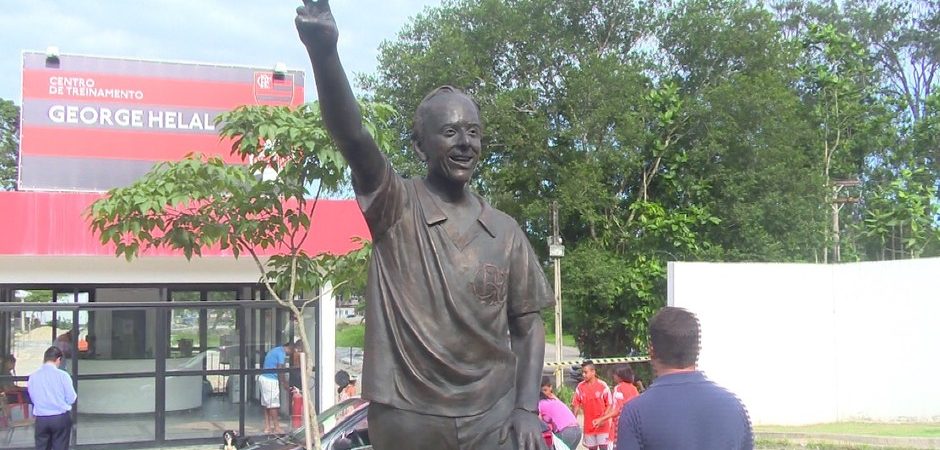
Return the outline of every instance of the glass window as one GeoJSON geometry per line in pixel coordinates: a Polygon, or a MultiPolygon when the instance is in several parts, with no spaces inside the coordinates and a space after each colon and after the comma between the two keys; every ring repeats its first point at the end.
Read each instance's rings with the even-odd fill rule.
{"type": "MultiPolygon", "coordinates": [[[[52,311],[24,310],[13,312],[5,312],[1,313],[0,332],[6,336],[4,347],[0,353],[0,429],[0,447],[29,447],[34,445],[32,409],[26,391],[26,382],[29,374],[36,370],[42,365],[44,352],[53,342],[52,311]]],[[[37,300],[34,296],[29,303],[42,303],[51,301],[51,291],[47,291],[47,295],[44,300],[37,300]]],[[[30,296],[21,290],[14,299],[21,303],[30,296]]]]}
{"type": "MultiPolygon", "coordinates": [[[[260,435],[264,422],[256,386],[256,373],[240,374],[244,368],[260,369],[266,352],[294,339],[297,331],[288,311],[266,304],[262,307],[248,303],[234,306],[221,303],[239,300],[239,292],[247,293],[248,289],[206,289],[177,290],[154,287],[110,287],[84,291],[67,288],[59,290],[4,290],[0,296],[0,385],[0,427],[7,427],[16,419],[28,419],[32,411],[27,398],[17,397],[16,390],[25,388],[28,375],[41,366],[43,353],[50,345],[67,344],[72,357],[68,361],[79,396],[75,434],[78,445],[103,445],[155,441],[157,427],[165,431],[161,438],[172,440],[209,438],[215,440],[225,429],[238,429],[241,407],[245,407],[245,429],[249,435],[260,435]],[[157,390],[165,386],[165,415],[157,414],[157,390]],[[165,363],[156,359],[165,352],[167,376],[158,378],[157,367],[165,363]],[[133,304],[164,301],[159,307],[133,304]],[[157,422],[158,417],[165,417],[162,429],[157,422]],[[62,338],[69,330],[76,335],[62,338]],[[241,348],[242,331],[246,348],[241,348]]],[[[32,428],[15,428],[6,444],[0,430],[0,448],[32,446],[32,428]]],[[[293,432],[289,410],[292,399],[287,384],[281,388],[281,429],[293,432]]],[[[290,383],[300,383],[291,366],[290,383]]]]}
{"type": "MultiPolygon", "coordinates": [[[[190,358],[203,351],[204,346],[201,337],[200,329],[201,309],[197,308],[172,308],[170,316],[169,347],[168,358],[190,358]]],[[[170,300],[176,302],[198,302],[202,299],[200,291],[170,291],[170,300]]]]}
{"type": "Polygon", "coordinates": [[[220,394],[212,392],[213,388],[206,376],[170,376],[166,378],[166,439],[219,438],[223,430],[237,430],[239,423],[239,407],[238,376],[230,377],[233,381],[226,393],[220,394]]]}
{"type": "MultiPolygon", "coordinates": [[[[78,396],[80,400],[77,407],[78,419],[75,425],[78,444],[109,444],[148,441],[155,439],[155,389],[156,381],[154,377],[141,377],[98,380],[78,380],[78,396]]],[[[200,398],[196,396],[192,401],[197,402],[200,398]]]]}
{"type": "MultiPolygon", "coordinates": [[[[197,308],[175,308],[171,309],[170,356],[167,360],[167,371],[228,371],[240,368],[239,341],[237,328],[238,310],[233,307],[213,307],[213,302],[237,300],[237,292],[233,290],[220,291],[208,290],[204,291],[177,291],[170,293],[173,301],[198,301],[205,298],[204,306],[197,308]],[[187,358],[185,352],[178,352],[175,347],[185,343],[184,339],[192,339],[196,344],[197,353],[187,358]],[[180,323],[182,317],[198,318],[187,323],[180,323]]],[[[241,377],[235,372],[197,375],[184,375],[167,377],[166,439],[170,440],[200,438],[218,438],[221,430],[238,429],[241,394],[241,377]],[[199,398],[199,406],[189,404],[192,398],[199,398]],[[181,407],[173,406],[177,402],[187,403],[181,407]],[[192,391],[198,382],[199,392],[192,391]]]]}
{"type": "Polygon", "coordinates": [[[156,322],[157,311],[140,308],[132,308],[112,309],[108,308],[89,311],[87,331],[84,335],[85,344],[80,344],[86,349],[79,352],[79,374],[150,372],[155,370],[154,358],[156,322]],[[105,360],[114,362],[105,364],[105,360]],[[114,361],[124,361],[119,363],[114,361]]]}
{"type": "MultiPolygon", "coordinates": [[[[24,310],[9,313],[2,325],[7,328],[9,339],[7,346],[2,353],[8,355],[13,355],[15,359],[15,370],[18,375],[27,375],[38,368],[42,363],[44,352],[55,340],[53,311],[24,310]]],[[[53,294],[51,290],[15,290],[14,301],[17,303],[34,304],[51,303],[53,294]]]]}
{"type": "MultiPolygon", "coordinates": [[[[89,315],[88,311],[58,311],[53,313],[56,338],[54,343],[63,353],[63,368],[71,374],[73,370],[73,358],[80,357],[82,352],[88,353],[89,315]],[[78,323],[78,334],[74,335],[73,323],[77,317],[78,323]]],[[[59,304],[89,303],[89,292],[61,291],[54,291],[53,295],[54,303],[59,304]]]]}

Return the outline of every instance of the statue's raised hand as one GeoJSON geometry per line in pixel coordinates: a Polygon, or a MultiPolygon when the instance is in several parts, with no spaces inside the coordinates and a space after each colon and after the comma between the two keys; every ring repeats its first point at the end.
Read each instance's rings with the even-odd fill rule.
{"type": "Polygon", "coordinates": [[[333,16],[331,12],[328,0],[303,0],[304,5],[297,8],[297,16],[294,21],[302,42],[309,50],[318,51],[335,49],[338,37],[338,30],[333,16]]]}

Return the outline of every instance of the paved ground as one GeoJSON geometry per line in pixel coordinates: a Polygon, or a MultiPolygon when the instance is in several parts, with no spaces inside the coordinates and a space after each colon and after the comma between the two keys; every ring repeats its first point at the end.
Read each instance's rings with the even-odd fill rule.
{"type": "MultiPolygon", "coordinates": [[[[885,450],[940,449],[940,438],[922,438],[882,437],[847,435],[835,435],[820,433],[774,433],[762,432],[757,434],[758,444],[756,448],[762,450],[841,450],[881,449],[885,450]]],[[[362,350],[357,348],[337,348],[337,369],[343,369],[357,376],[361,373],[362,350]]],[[[219,444],[208,444],[199,446],[155,447],[147,450],[219,450],[219,444]]],[[[563,347],[563,360],[579,359],[578,348],[571,347],[563,347]]],[[[555,360],[554,345],[547,344],[545,350],[546,361],[550,362],[555,360]]],[[[586,449],[582,445],[577,450],[586,449]]]]}
{"type": "MultiPolygon", "coordinates": [[[[775,437],[761,437],[756,450],[873,450],[877,449],[888,450],[933,449],[940,448],[940,442],[917,442],[916,437],[914,441],[907,441],[908,444],[915,444],[915,446],[900,445],[904,443],[896,440],[894,444],[880,445],[875,442],[864,443],[864,437],[853,436],[853,441],[840,443],[835,442],[819,443],[822,437],[817,436],[807,439],[795,439],[783,441],[775,437]],[[931,446],[920,446],[922,445],[933,445],[931,446]]],[[[161,447],[145,450],[218,450],[220,445],[203,445],[201,446],[161,447]]],[[[583,445],[578,449],[584,449],[583,445]]],[[[898,438],[902,440],[907,438],[898,438]]]]}

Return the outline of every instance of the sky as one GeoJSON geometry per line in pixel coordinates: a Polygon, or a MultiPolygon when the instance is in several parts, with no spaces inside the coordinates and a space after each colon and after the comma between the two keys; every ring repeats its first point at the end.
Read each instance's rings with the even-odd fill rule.
{"type": "MultiPolygon", "coordinates": [[[[271,67],[281,61],[290,69],[305,69],[307,76],[306,101],[314,100],[315,94],[309,61],[292,23],[301,0],[167,0],[130,1],[122,0],[0,0],[0,97],[21,105],[22,52],[26,50],[45,51],[48,46],[57,46],[61,54],[73,54],[155,60],[186,61],[217,64],[271,67]]],[[[354,74],[372,74],[376,69],[379,44],[384,40],[392,40],[408,21],[427,7],[439,5],[440,0],[332,0],[330,4],[340,30],[339,51],[351,81],[354,74]]]]}

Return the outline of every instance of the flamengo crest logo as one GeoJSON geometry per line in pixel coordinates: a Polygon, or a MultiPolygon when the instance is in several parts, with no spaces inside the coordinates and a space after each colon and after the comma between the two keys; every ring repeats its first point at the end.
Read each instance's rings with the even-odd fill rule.
{"type": "Polygon", "coordinates": [[[495,306],[504,302],[506,298],[506,293],[507,287],[506,282],[508,274],[508,270],[502,270],[498,266],[490,264],[482,264],[475,275],[475,280],[470,283],[471,290],[478,298],[482,302],[490,306],[495,306]]]}
{"type": "Polygon", "coordinates": [[[263,104],[290,104],[293,97],[294,89],[293,74],[288,73],[282,76],[276,76],[271,72],[254,72],[253,92],[256,103],[263,104]]]}

